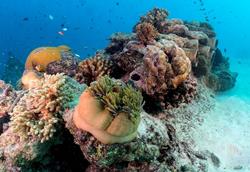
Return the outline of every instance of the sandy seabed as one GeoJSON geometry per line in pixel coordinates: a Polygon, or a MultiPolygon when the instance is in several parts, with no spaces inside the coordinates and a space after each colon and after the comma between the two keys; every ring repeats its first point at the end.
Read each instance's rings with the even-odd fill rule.
{"type": "Polygon", "coordinates": [[[250,75],[249,63],[243,61],[241,62],[231,63],[236,65],[232,66],[241,70],[233,69],[239,73],[237,84],[234,89],[231,90],[216,97],[217,101],[213,110],[204,114],[204,121],[202,125],[197,128],[194,134],[195,139],[198,147],[202,150],[208,150],[214,153],[220,160],[220,167],[215,169],[209,169],[209,172],[221,172],[242,171],[246,172],[250,171],[250,80],[249,73],[250,75]]]}

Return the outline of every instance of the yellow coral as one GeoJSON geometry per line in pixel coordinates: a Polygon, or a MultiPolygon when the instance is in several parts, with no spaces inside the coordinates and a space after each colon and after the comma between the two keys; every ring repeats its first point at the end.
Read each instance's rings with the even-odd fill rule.
{"type": "Polygon", "coordinates": [[[33,70],[34,69],[40,72],[44,72],[48,64],[55,61],[61,60],[61,53],[66,51],[70,51],[70,49],[68,46],[62,45],[63,46],[53,47],[41,47],[34,50],[30,53],[26,61],[25,68],[25,69],[29,70],[33,70]]]}

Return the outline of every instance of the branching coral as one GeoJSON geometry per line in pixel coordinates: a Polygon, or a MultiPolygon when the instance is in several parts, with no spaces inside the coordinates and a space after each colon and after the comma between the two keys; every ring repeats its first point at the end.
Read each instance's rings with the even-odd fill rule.
{"type": "Polygon", "coordinates": [[[89,85],[90,85],[91,82],[95,81],[102,76],[111,74],[112,68],[112,63],[110,60],[106,59],[104,55],[100,53],[98,54],[97,54],[92,58],[84,60],[83,61],[79,63],[76,74],[75,78],[79,83],[83,83],[89,85]]]}
{"type": "Polygon", "coordinates": [[[72,105],[71,104],[74,100],[76,95],[80,93],[84,89],[77,82],[72,79],[61,74],[53,75],[45,75],[43,80],[39,81],[35,87],[29,89],[28,93],[23,96],[13,110],[11,114],[11,121],[10,126],[13,127],[14,131],[18,133],[22,139],[30,139],[28,138],[36,139],[42,142],[46,141],[52,137],[61,121],[61,116],[64,110],[72,105]]]}
{"type": "Polygon", "coordinates": [[[69,52],[63,52],[61,53],[62,59],[60,61],[56,61],[52,62],[49,64],[48,65],[45,72],[48,74],[52,74],[63,73],[71,77],[74,77],[76,73],[76,70],[78,65],[78,61],[79,61],[71,51],[69,52]]]}
{"type": "Polygon", "coordinates": [[[142,23],[137,25],[136,28],[136,35],[138,40],[142,43],[146,45],[146,44],[150,44],[151,43],[155,40],[158,35],[158,32],[157,31],[152,24],[144,22],[142,23]]]}
{"type": "Polygon", "coordinates": [[[48,64],[52,62],[60,60],[62,58],[61,55],[62,52],[66,52],[70,51],[70,48],[66,46],[60,46],[56,47],[44,47],[38,48],[32,51],[29,55],[26,61],[25,68],[25,69],[30,70],[36,70],[40,72],[44,72],[48,64]]]}
{"type": "Polygon", "coordinates": [[[142,101],[142,97],[140,93],[136,91],[130,86],[125,85],[120,81],[111,79],[106,75],[95,82],[91,83],[91,86],[81,95],[79,104],[77,106],[74,113],[73,118],[74,123],[78,128],[89,132],[101,142],[105,144],[121,143],[131,141],[136,137],[137,133],[137,128],[139,124],[142,101]]]}

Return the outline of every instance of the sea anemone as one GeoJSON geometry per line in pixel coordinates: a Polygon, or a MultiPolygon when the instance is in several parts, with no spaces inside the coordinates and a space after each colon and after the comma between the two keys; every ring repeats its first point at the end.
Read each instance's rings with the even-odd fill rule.
{"type": "Polygon", "coordinates": [[[77,128],[90,132],[95,138],[104,144],[122,143],[132,141],[137,135],[137,130],[140,120],[140,116],[142,101],[142,97],[140,93],[132,88],[131,86],[123,84],[123,83],[117,80],[112,79],[105,75],[95,82],[91,83],[90,87],[84,91],[80,98],[79,103],[75,109],[73,116],[73,121],[77,128]]]}

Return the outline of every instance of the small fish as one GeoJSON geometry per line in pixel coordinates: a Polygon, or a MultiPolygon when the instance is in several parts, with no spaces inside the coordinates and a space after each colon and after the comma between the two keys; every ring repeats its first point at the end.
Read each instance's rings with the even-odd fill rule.
{"type": "Polygon", "coordinates": [[[23,20],[24,21],[28,21],[30,19],[28,17],[24,17],[23,20]]]}
{"type": "Polygon", "coordinates": [[[119,2],[116,2],[116,5],[119,6],[119,2]]]}
{"type": "Polygon", "coordinates": [[[80,55],[76,54],[74,55],[79,58],[80,58],[80,55]]]}
{"type": "Polygon", "coordinates": [[[54,20],[54,18],[50,13],[49,18],[50,20],[54,20]]]}
{"type": "Polygon", "coordinates": [[[65,27],[61,29],[63,30],[62,31],[66,32],[66,31],[69,29],[65,27]]]}
{"type": "Polygon", "coordinates": [[[106,21],[110,24],[113,22],[110,20],[106,21]]]}
{"type": "Polygon", "coordinates": [[[226,47],[225,49],[224,47],[224,53],[228,52],[227,51],[226,47]]]}
{"type": "Polygon", "coordinates": [[[58,34],[62,36],[64,36],[64,32],[63,31],[59,31],[58,34]]]}

